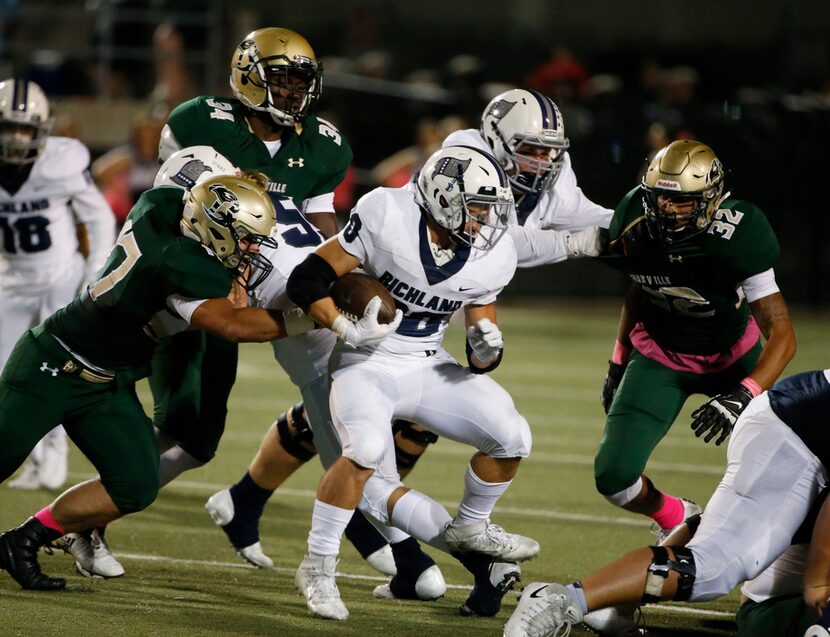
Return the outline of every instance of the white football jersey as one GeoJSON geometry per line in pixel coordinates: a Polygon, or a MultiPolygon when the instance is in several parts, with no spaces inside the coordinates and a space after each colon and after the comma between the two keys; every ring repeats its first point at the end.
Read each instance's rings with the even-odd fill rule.
{"type": "Polygon", "coordinates": [[[115,219],[108,204],[93,182],[88,171],[90,156],[85,146],[77,140],[59,137],[49,137],[44,148],[32,166],[30,175],[17,192],[10,193],[0,187],[0,286],[9,289],[24,288],[35,291],[45,288],[60,280],[64,269],[74,260],[81,259],[75,223],[85,223],[90,246],[90,254],[84,269],[88,279],[102,266],[115,240],[115,219]]]}
{"type": "MultiPolygon", "coordinates": [[[[254,290],[251,300],[251,306],[277,310],[287,310],[296,308],[286,294],[287,280],[293,269],[315,250],[324,239],[314,226],[306,220],[291,200],[274,201],[277,214],[277,225],[273,236],[277,239],[278,249],[261,246],[260,253],[271,261],[273,269],[265,280],[254,290]]],[[[275,358],[294,384],[300,388],[327,373],[329,355],[337,339],[332,331],[325,329],[315,329],[304,334],[278,339],[272,342],[275,358]]]]}
{"type": "Polygon", "coordinates": [[[485,305],[493,302],[512,277],[517,266],[517,255],[511,239],[507,235],[489,251],[483,253],[461,248],[447,264],[437,266],[431,252],[425,214],[416,203],[414,187],[395,188],[377,188],[361,198],[355,207],[345,228],[336,236],[342,247],[361,262],[364,270],[379,280],[391,293],[404,315],[401,324],[395,333],[382,341],[375,349],[397,354],[438,350],[453,312],[469,304],[485,305]]]}

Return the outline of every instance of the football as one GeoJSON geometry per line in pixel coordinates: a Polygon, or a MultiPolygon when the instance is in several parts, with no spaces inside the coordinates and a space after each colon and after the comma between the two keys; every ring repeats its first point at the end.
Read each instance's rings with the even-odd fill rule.
{"type": "Polygon", "coordinates": [[[339,310],[345,317],[354,322],[361,318],[369,301],[375,296],[381,297],[381,304],[377,319],[380,324],[389,324],[395,319],[396,308],[393,297],[385,287],[376,279],[366,274],[353,272],[344,275],[336,280],[330,288],[330,294],[339,310]]]}

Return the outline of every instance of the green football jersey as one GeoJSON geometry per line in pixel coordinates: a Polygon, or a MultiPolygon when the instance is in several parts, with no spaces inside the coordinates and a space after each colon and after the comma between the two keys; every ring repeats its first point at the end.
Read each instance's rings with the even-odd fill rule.
{"type": "Polygon", "coordinates": [[[627,194],[616,208],[609,231],[612,253],[602,258],[610,265],[622,271],[643,288],[645,298],[640,316],[648,333],[662,348],[679,353],[709,355],[727,350],[745,331],[749,315],[749,308],[739,284],[745,279],[770,269],[777,260],[780,250],[776,236],[762,211],[749,202],[729,198],[721,203],[706,231],[670,246],[650,236],[645,222],[641,188],[637,187],[627,194]]]}
{"type": "Polygon", "coordinates": [[[131,210],[119,237],[97,279],[73,302],[45,321],[46,330],[61,340],[73,351],[97,366],[115,371],[147,366],[157,343],[147,325],[156,313],[168,309],[167,300],[171,294],[193,299],[224,298],[229,294],[232,282],[230,273],[202,244],[181,234],[180,227],[182,208],[182,189],[162,187],[146,191],[131,210]]]}
{"type": "Polygon", "coordinates": [[[263,172],[272,183],[268,191],[291,198],[299,205],[306,199],[332,192],[342,180],[352,159],[352,150],[343,136],[331,123],[313,116],[306,117],[299,131],[295,128],[284,141],[273,158],[264,143],[251,130],[245,116],[245,107],[237,99],[201,96],[179,105],[169,114],[168,125],[180,146],[209,145],[242,170],[263,172]]]}

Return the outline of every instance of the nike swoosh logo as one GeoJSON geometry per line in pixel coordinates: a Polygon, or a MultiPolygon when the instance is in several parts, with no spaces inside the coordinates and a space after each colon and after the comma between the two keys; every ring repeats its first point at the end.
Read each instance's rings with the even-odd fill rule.
{"type": "Polygon", "coordinates": [[[459,287],[459,292],[463,292],[471,290],[475,287],[473,286],[469,287],[459,287]]]}
{"type": "Polygon", "coordinates": [[[547,586],[542,586],[534,591],[528,596],[531,598],[540,598],[544,596],[539,594],[547,588],[547,586]]]}

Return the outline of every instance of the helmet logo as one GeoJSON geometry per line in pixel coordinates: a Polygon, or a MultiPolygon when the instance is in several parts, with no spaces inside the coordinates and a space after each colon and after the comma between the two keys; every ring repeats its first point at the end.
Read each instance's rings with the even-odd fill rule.
{"type": "Polygon", "coordinates": [[[722,166],[720,161],[716,157],[712,162],[710,169],[707,175],[706,180],[707,184],[713,184],[717,183],[723,171],[722,166]]]}
{"type": "Polygon", "coordinates": [[[229,227],[232,221],[232,215],[239,212],[239,202],[236,194],[221,183],[210,185],[209,189],[215,196],[215,202],[208,207],[203,202],[202,207],[207,216],[219,224],[229,227]]]}
{"type": "Polygon", "coordinates": [[[198,159],[193,159],[184,164],[177,173],[169,179],[176,184],[184,188],[189,189],[193,187],[198,177],[207,172],[213,172],[213,170],[202,161],[198,159]]]}
{"type": "Polygon", "coordinates": [[[512,109],[515,106],[516,102],[512,102],[505,100],[500,100],[492,105],[486,115],[492,117],[497,120],[500,120],[506,116],[512,109]]]}
{"type": "Polygon", "coordinates": [[[681,186],[678,182],[662,179],[658,179],[656,183],[656,187],[668,190],[681,191],[681,186]]]}
{"type": "Polygon", "coordinates": [[[454,188],[458,177],[464,173],[472,161],[471,159],[462,160],[454,157],[447,157],[442,159],[436,164],[431,177],[434,180],[437,176],[441,175],[451,178],[445,190],[448,192],[454,188]]]}

